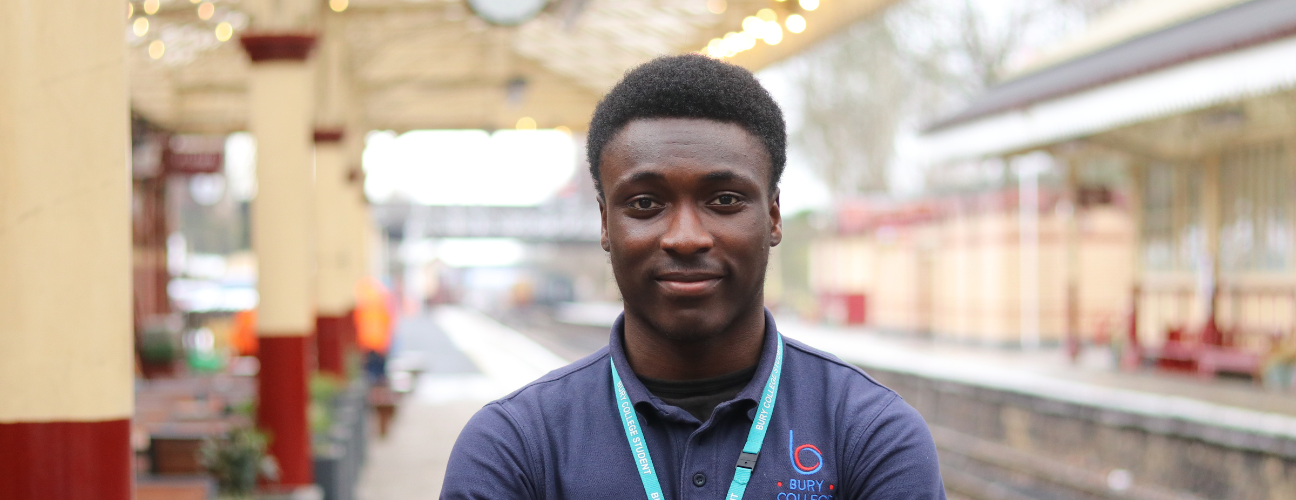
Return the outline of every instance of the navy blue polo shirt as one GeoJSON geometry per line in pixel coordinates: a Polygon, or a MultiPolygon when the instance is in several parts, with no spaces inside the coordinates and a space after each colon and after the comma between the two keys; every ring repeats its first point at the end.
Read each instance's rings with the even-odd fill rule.
{"type": "MultiPolygon", "coordinates": [[[[754,378],[733,400],[720,404],[705,423],[652,395],[632,373],[623,348],[623,321],[614,324],[608,347],[556,371],[481,409],[464,428],[453,447],[441,494],[442,499],[625,499],[646,498],[616,407],[608,358],[616,364],[645,434],[666,499],[723,500],[776,355],[776,325],[767,310],[764,346],[754,378]]],[[[786,337],[783,371],[771,424],[744,496],[747,500],[944,499],[944,491],[932,437],[922,417],[894,392],[838,358],[786,337]]]]}

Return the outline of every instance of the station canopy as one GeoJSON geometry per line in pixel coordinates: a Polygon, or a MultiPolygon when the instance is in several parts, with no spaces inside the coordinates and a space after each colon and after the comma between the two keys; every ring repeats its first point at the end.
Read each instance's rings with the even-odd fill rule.
{"type": "Polygon", "coordinates": [[[1079,36],[1045,52],[1038,62],[973,99],[963,110],[926,128],[918,146],[927,165],[940,165],[1020,153],[1073,140],[1125,134],[1139,137],[1143,156],[1168,158],[1199,149],[1203,130],[1232,128],[1249,115],[1253,126],[1291,127],[1284,115],[1272,111],[1288,106],[1296,87],[1296,23],[1296,10],[1290,0],[1135,0],[1113,9],[1079,36]],[[1238,104],[1251,101],[1257,109],[1248,115],[1238,104]]]}
{"type": "MultiPolygon", "coordinates": [[[[490,5],[527,4],[521,0],[317,0],[310,30],[318,37],[312,63],[317,69],[316,99],[320,103],[317,121],[399,131],[418,129],[494,129],[514,127],[526,116],[540,128],[584,129],[598,99],[631,67],[660,55],[699,51],[757,70],[793,54],[894,2],[889,0],[534,0],[539,13],[511,27],[488,21],[490,5]]],[[[131,3],[127,31],[132,109],[149,121],[182,133],[227,133],[247,128],[247,84],[250,62],[238,41],[241,34],[259,31],[255,13],[276,0],[148,0],[131,3]]]]}

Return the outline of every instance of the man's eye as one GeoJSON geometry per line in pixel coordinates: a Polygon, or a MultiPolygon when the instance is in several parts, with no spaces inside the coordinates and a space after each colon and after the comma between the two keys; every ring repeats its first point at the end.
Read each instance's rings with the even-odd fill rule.
{"type": "Polygon", "coordinates": [[[632,201],[631,204],[632,208],[643,210],[653,209],[655,205],[652,199],[645,198],[641,198],[632,201]]]}
{"type": "Polygon", "coordinates": [[[732,195],[722,195],[717,197],[715,203],[719,205],[732,205],[737,203],[738,201],[737,197],[732,195]]]}

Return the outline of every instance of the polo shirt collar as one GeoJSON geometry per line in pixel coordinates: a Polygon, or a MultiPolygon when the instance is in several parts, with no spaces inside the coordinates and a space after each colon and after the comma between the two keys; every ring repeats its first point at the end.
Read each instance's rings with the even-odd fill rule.
{"type": "MultiPolygon", "coordinates": [[[[624,337],[624,312],[616,320],[612,326],[609,344],[609,353],[622,378],[628,396],[634,406],[640,407],[641,403],[646,403],[663,415],[692,418],[687,413],[666,404],[651,394],[634,373],[630,366],[625,352],[624,337]]],[[[764,309],[765,327],[762,349],[756,370],[747,386],[729,403],[722,403],[722,405],[740,401],[751,401],[753,405],[759,401],[777,356],[777,327],[769,310],[764,309]]]]}

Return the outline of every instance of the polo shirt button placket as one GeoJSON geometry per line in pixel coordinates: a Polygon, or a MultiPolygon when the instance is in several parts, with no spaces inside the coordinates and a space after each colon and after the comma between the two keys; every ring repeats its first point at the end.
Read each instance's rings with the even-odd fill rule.
{"type": "Polygon", "coordinates": [[[705,486],[707,479],[704,473],[698,472],[693,475],[692,480],[695,487],[701,487],[705,486]]]}

